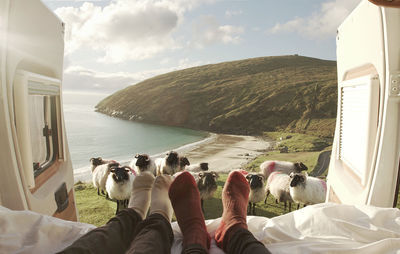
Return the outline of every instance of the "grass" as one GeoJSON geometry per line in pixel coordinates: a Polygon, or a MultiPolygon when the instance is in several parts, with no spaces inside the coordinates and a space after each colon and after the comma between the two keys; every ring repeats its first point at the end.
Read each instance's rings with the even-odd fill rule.
{"type": "Polygon", "coordinates": [[[106,197],[97,195],[97,189],[91,184],[77,182],[74,187],[75,191],[75,196],[76,204],[78,209],[79,217],[79,221],[91,224],[98,226],[104,225],[107,221],[115,215],[116,207],[116,203],[105,199],[106,197]]]}
{"type": "Polygon", "coordinates": [[[264,132],[264,136],[273,140],[278,141],[277,149],[279,150],[287,146],[289,152],[304,152],[321,151],[328,147],[332,145],[332,138],[319,137],[311,135],[297,133],[281,132],[264,132]]]}
{"type": "Polygon", "coordinates": [[[250,171],[256,172],[259,171],[259,165],[263,162],[267,160],[273,160],[288,161],[295,162],[300,161],[304,163],[308,168],[308,172],[311,172],[312,170],[315,166],[317,162],[318,156],[320,152],[309,152],[287,153],[279,153],[279,151],[272,151],[260,156],[246,165],[245,170],[250,171]]]}

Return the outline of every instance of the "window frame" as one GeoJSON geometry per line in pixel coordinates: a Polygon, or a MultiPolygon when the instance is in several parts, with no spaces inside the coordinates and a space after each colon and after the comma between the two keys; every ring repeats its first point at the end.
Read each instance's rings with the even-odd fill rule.
{"type": "MultiPolygon", "coordinates": [[[[62,129],[61,88],[61,80],[21,70],[18,70],[15,75],[13,85],[14,107],[16,135],[20,157],[20,170],[25,179],[26,186],[33,192],[35,191],[55,173],[56,173],[59,167],[59,161],[64,161],[66,157],[65,154],[65,142],[62,129]],[[48,106],[50,111],[51,136],[49,141],[52,146],[52,154],[47,154],[45,163],[35,170],[34,168],[32,152],[33,148],[31,138],[31,123],[29,119],[29,95],[40,95],[50,102],[48,106]],[[49,155],[49,160],[46,159],[49,155]]],[[[45,105],[43,108],[43,115],[45,109],[45,105]]]]}

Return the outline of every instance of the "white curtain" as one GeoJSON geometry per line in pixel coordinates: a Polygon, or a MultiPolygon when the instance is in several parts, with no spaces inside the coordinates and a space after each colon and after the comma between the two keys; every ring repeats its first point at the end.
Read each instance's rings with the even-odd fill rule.
{"type": "Polygon", "coordinates": [[[34,163],[41,163],[38,165],[42,166],[46,161],[47,149],[46,138],[43,134],[43,128],[45,127],[44,98],[46,96],[38,95],[29,95],[28,99],[29,111],[30,131],[32,150],[32,158],[34,163]]]}

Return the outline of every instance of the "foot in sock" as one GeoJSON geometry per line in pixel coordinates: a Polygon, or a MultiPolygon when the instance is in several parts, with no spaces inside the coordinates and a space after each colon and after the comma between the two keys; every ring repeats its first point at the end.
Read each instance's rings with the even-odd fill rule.
{"type": "Polygon", "coordinates": [[[162,215],[170,222],[172,217],[173,210],[171,204],[171,202],[168,195],[168,191],[171,184],[173,180],[173,177],[169,175],[159,175],[161,176],[157,176],[154,182],[153,187],[151,194],[150,214],[157,213],[158,213],[162,215]]]}
{"type": "Polygon", "coordinates": [[[132,191],[128,207],[133,209],[140,215],[143,220],[146,215],[150,205],[150,198],[152,187],[154,180],[154,175],[148,172],[144,172],[137,176],[136,176],[132,184],[132,191]]]}
{"type": "Polygon", "coordinates": [[[227,243],[232,235],[237,230],[241,228],[247,229],[246,216],[248,200],[248,197],[250,189],[249,185],[243,174],[238,171],[232,171],[229,175],[226,181],[222,194],[223,212],[221,222],[218,228],[215,233],[215,238],[217,245],[221,248],[226,251],[227,243]]]}
{"type": "Polygon", "coordinates": [[[180,228],[183,236],[183,249],[190,245],[195,244],[201,245],[207,251],[210,247],[210,237],[206,228],[200,202],[200,196],[194,177],[188,172],[183,172],[175,178],[170,187],[169,192],[169,196],[180,228]]]}

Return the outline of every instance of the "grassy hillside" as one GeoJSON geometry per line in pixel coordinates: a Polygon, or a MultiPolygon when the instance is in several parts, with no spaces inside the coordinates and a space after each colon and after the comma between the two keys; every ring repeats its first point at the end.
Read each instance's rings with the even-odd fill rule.
{"type": "Polygon", "coordinates": [[[142,121],[166,125],[178,126],[223,133],[240,134],[260,134],[265,131],[285,130],[306,133],[322,136],[333,136],[337,102],[336,79],[336,62],[300,56],[289,56],[265,57],[201,66],[173,72],[157,76],[121,90],[101,101],[96,107],[99,112],[130,120],[142,121]]]}

